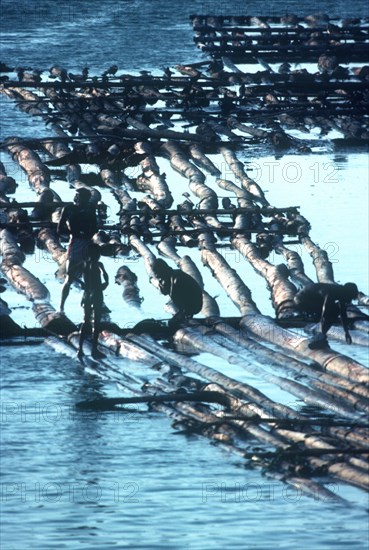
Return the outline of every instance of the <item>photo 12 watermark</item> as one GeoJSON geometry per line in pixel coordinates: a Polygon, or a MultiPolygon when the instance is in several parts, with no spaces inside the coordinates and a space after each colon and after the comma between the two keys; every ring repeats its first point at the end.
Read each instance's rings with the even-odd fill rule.
{"type": "Polygon", "coordinates": [[[1,503],[27,503],[56,503],[60,502],[87,503],[91,504],[104,502],[117,503],[129,503],[133,504],[139,502],[140,488],[139,483],[132,481],[113,481],[99,482],[77,481],[34,481],[30,480],[16,483],[7,482],[1,484],[1,503]]]}

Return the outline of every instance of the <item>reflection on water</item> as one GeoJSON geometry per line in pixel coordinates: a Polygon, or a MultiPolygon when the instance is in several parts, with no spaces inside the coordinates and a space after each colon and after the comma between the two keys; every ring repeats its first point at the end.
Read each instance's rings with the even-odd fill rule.
{"type": "Polygon", "coordinates": [[[2,528],[6,543],[1,547],[18,549],[85,548],[197,548],[243,547],[246,535],[248,548],[263,548],[278,547],[292,549],[299,547],[300,531],[310,525],[305,535],[314,548],[328,549],[335,538],[337,546],[344,548],[348,541],[353,548],[362,548],[363,539],[358,528],[365,519],[365,497],[358,491],[332,483],[330,489],[360,505],[354,509],[317,499],[307,499],[297,490],[261,475],[258,470],[245,470],[238,458],[231,456],[202,438],[175,435],[168,419],[158,412],[140,413],[133,408],[127,413],[105,412],[76,412],[74,403],[101,394],[117,395],[116,387],[85,374],[72,359],[57,354],[44,345],[19,350],[18,361],[14,362],[14,349],[3,347],[2,354],[2,528]],[[37,363],[37,369],[27,366],[37,363]]]}

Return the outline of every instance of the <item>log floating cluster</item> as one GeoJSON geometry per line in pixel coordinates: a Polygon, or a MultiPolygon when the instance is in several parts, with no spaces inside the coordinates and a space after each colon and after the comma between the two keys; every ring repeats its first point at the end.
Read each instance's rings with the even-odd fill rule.
{"type": "Polygon", "coordinates": [[[331,60],[327,66],[322,60],[323,69],[335,70],[338,62],[366,61],[367,57],[366,53],[369,39],[369,28],[365,21],[359,19],[342,21],[330,18],[327,14],[320,13],[304,18],[291,15],[279,18],[263,17],[216,17],[199,16],[195,15],[191,17],[195,35],[194,40],[203,51],[215,57],[228,56],[234,61],[245,63],[253,63],[257,57],[267,55],[269,62],[315,61],[319,55],[324,55],[334,49],[335,65],[331,60]]]}
{"type": "MultiPolygon", "coordinates": [[[[101,364],[85,360],[96,375],[117,381],[121,388],[173,417],[180,428],[199,432],[265,469],[266,473],[301,489],[304,493],[339,500],[338,496],[324,487],[324,475],[368,491],[369,430],[367,420],[369,401],[368,367],[332,349],[309,350],[308,338],[290,329],[307,325],[293,303],[296,291],[310,282],[299,255],[288,245],[298,241],[311,256],[318,281],[334,283],[334,271],[326,253],[315,244],[310,235],[310,226],[296,205],[276,208],[268,202],[262,185],[252,179],[237,153],[255,143],[280,149],[296,146],[296,139],[288,133],[290,129],[339,129],[343,135],[364,142],[368,139],[367,99],[368,73],[364,67],[354,73],[319,70],[318,74],[299,73],[290,69],[276,73],[266,65],[275,61],[275,51],[286,51],[278,41],[283,39],[286,46],[300,39],[296,52],[305,61],[329,39],[330,53],[337,51],[338,64],[346,43],[357,42],[349,61],[356,59],[367,40],[367,28],[359,21],[335,23],[322,19],[228,18],[192,17],[195,32],[226,48],[227,40],[245,40],[250,32],[254,59],[260,49],[264,71],[248,74],[235,67],[236,57],[176,67],[181,76],[168,69],[161,77],[120,75],[77,78],[64,69],[53,67],[50,73],[18,71],[18,80],[2,76],[1,90],[28,115],[40,117],[53,132],[53,136],[36,139],[8,138],[1,146],[25,172],[36,201],[18,202],[9,198],[21,184],[7,175],[4,165],[0,163],[0,224],[1,270],[6,280],[32,303],[36,320],[49,333],[55,334],[47,340],[57,351],[69,353],[78,346],[77,326],[52,308],[48,289],[22,265],[35,246],[47,250],[61,279],[67,250],[54,231],[63,202],[62,186],[89,187],[99,216],[99,231],[94,237],[104,256],[118,256],[121,266],[112,276],[123,288],[123,300],[139,312],[142,300],[136,274],[123,263],[126,257],[134,254],[144,263],[150,283],[159,291],[151,266],[158,254],[196,279],[203,290],[203,308],[198,318],[171,336],[171,349],[162,342],[168,332],[157,324],[143,323],[138,331],[123,330],[116,323],[106,322],[100,336],[100,345],[111,352],[101,364]],[[263,315],[241,273],[236,271],[221,252],[224,247],[245,259],[266,282],[276,317],[263,315]],[[207,366],[187,353],[205,353],[243,369],[255,377],[255,388],[207,366]],[[193,257],[202,262],[241,314],[233,319],[222,314],[222,300],[213,296],[193,257]],[[258,378],[284,390],[296,399],[294,408],[272,400],[257,389],[258,378]],[[119,358],[140,362],[150,371],[149,382],[143,383],[119,358]],[[113,225],[106,225],[106,198],[113,196],[120,208],[113,225]],[[303,403],[323,413],[309,419],[299,407],[303,403]],[[210,155],[216,155],[227,167],[228,180],[210,155]],[[182,203],[173,204],[180,185],[185,198],[182,203]],[[304,44],[315,36],[320,45],[304,44]],[[274,250],[282,263],[271,261],[274,250]],[[93,173],[85,170],[91,164],[97,168],[93,173]],[[52,187],[57,177],[58,193],[52,187]],[[180,247],[189,251],[182,256],[180,247]]],[[[368,321],[353,307],[353,345],[369,346],[368,321]]],[[[101,408],[124,406],[124,397],[80,405],[101,408]]],[[[11,313],[4,300],[0,300],[0,318],[9,320],[11,313]]],[[[333,327],[328,335],[333,339],[343,340],[339,327],[333,327]]],[[[309,147],[301,138],[297,149],[307,155],[309,147]]],[[[369,298],[361,291],[362,306],[369,298]]]]}

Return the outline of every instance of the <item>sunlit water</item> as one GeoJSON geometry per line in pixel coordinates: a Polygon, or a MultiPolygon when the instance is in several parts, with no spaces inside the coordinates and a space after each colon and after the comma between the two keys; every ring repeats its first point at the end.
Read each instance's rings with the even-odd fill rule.
{"type": "MultiPolygon", "coordinates": [[[[368,497],[360,491],[333,483],[328,487],[349,501],[351,506],[302,496],[300,492],[261,475],[260,470],[244,469],[243,461],[201,437],[178,435],[165,414],[133,407],[126,413],[76,413],[74,403],[98,395],[121,396],[114,382],[98,379],[72,359],[45,345],[1,348],[2,385],[2,443],[1,550],[76,548],[164,548],[200,550],[217,548],[284,549],[366,548],[368,543],[367,517],[368,497]]],[[[88,1],[52,2],[43,0],[16,3],[2,0],[2,60],[11,65],[45,68],[58,63],[75,72],[88,64],[97,75],[116,62],[122,71],[137,72],[142,69],[161,71],[163,67],[204,59],[194,45],[188,17],[192,12],[245,13],[245,3],[234,0],[223,2],[190,0],[186,2],[141,1],[101,2],[88,1]]],[[[276,206],[300,205],[302,214],[312,223],[312,239],[328,251],[338,283],[354,279],[362,290],[368,293],[368,218],[367,155],[361,151],[335,151],[323,154],[317,149],[312,155],[286,155],[281,158],[250,151],[243,156],[250,174],[265,189],[269,201],[276,206]]],[[[112,280],[105,296],[113,321],[127,327],[146,317],[166,318],[168,314],[163,310],[166,300],[147,283],[143,263],[132,256],[125,263],[137,273],[143,302],[141,311],[128,308],[121,299],[121,288],[113,284],[115,272],[124,261],[103,258],[112,280]]],[[[12,103],[0,96],[2,115],[1,139],[10,135],[37,137],[50,134],[41,122],[20,112],[12,103]]],[[[273,314],[264,279],[255,275],[249,263],[225,249],[229,261],[243,277],[262,313],[273,314]]],[[[200,360],[236,378],[252,383],[272,398],[291,403],[291,395],[214,356],[203,354],[200,360]]],[[[50,289],[52,305],[58,307],[60,284],[54,279],[55,263],[38,250],[24,264],[50,289]]],[[[216,295],[223,315],[237,315],[237,310],[216,282],[200,264],[198,252],[191,250],[211,294],[216,295]]],[[[35,323],[29,302],[9,289],[3,296],[14,309],[14,319],[31,327],[35,323]]],[[[261,4],[249,1],[246,12],[256,14],[299,13],[299,2],[261,4]]],[[[19,184],[17,198],[33,199],[25,177],[5,154],[0,157],[19,184]]],[[[344,15],[349,8],[346,2],[309,3],[305,13],[319,10],[344,15]]],[[[74,322],[81,322],[80,292],[73,288],[65,311],[74,322]]],[[[368,361],[367,350],[334,343],[334,347],[364,363],[368,361]]],[[[169,171],[166,163],[162,170],[177,181],[175,201],[180,201],[187,182],[169,171]]],[[[122,360],[119,366],[150,380],[152,373],[122,360]]],[[[52,186],[67,200],[74,195],[64,182],[53,181],[52,186]]],[[[315,278],[311,260],[299,246],[308,275],[315,278]]],[[[358,2],[352,15],[367,15],[365,2],[358,2]]],[[[113,221],[117,206],[110,198],[110,216],[113,221]]],[[[215,188],[215,182],[209,177],[206,182],[215,188]]],[[[292,398],[297,408],[303,405],[292,398]]]]}

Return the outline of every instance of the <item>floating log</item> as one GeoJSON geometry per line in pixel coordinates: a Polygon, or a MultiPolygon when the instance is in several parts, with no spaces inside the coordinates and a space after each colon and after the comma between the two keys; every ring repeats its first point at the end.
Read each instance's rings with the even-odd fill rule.
{"type": "Polygon", "coordinates": [[[294,299],[296,292],[296,288],[288,279],[289,273],[287,267],[283,264],[275,266],[261,257],[253,244],[242,236],[236,235],[232,240],[232,245],[249,261],[256,271],[263,275],[267,282],[270,290],[274,309],[275,309],[277,318],[287,318],[296,316],[300,313],[295,304],[294,299]]]}
{"type": "Polygon", "coordinates": [[[264,193],[258,184],[247,175],[245,171],[242,163],[238,160],[233,151],[223,145],[219,150],[222,155],[237,179],[240,180],[241,184],[252,196],[255,201],[260,202],[264,206],[269,206],[269,203],[265,197],[264,193]]]}
{"type": "Polygon", "coordinates": [[[55,231],[49,228],[45,228],[38,232],[38,241],[41,246],[47,249],[50,253],[54,261],[61,265],[65,262],[67,252],[66,248],[61,245],[55,231]]]}
{"type": "Polygon", "coordinates": [[[224,337],[216,336],[209,337],[201,331],[195,332],[194,329],[182,329],[176,333],[175,338],[183,343],[188,338],[190,342],[198,351],[211,353],[216,356],[225,358],[231,364],[237,364],[244,368],[253,374],[273,383],[295,396],[310,404],[332,410],[345,417],[352,417],[356,414],[354,408],[344,405],[339,402],[320,392],[312,390],[300,383],[278,376],[266,372],[261,367],[247,359],[243,353],[242,348],[236,346],[234,342],[228,342],[224,337]]]}
{"type": "Polygon", "coordinates": [[[200,168],[207,171],[211,175],[217,177],[221,175],[220,169],[211,162],[206,156],[203,152],[199,144],[191,144],[189,147],[189,151],[192,159],[200,168]]]}
{"type": "Polygon", "coordinates": [[[139,290],[137,284],[137,276],[126,266],[121,266],[118,270],[115,277],[115,282],[120,285],[123,285],[123,298],[127,304],[134,307],[139,308],[141,307],[142,300],[139,295],[139,290]]]}
{"type": "Polygon", "coordinates": [[[159,167],[156,162],[154,155],[149,155],[140,162],[143,172],[143,174],[136,179],[137,183],[138,189],[150,191],[160,207],[166,208],[170,208],[173,202],[173,198],[170,192],[164,175],[160,175],[159,167]]]}
{"type": "Polygon", "coordinates": [[[38,323],[46,330],[48,334],[55,334],[61,336],[68,336],[69,334],[77,329],[76,325],[63,314],[57,311],[48,303],[42,302],[44,303],[34,303],[32,307],[33,312],[38,323]]]}
{"type": "Polygon", "coordinates": [[[316,273],[318,282],[323,283],[329,283],[331,284],[335,282],[334,280],[333,269],[331,262],[329,261],[327,252],[319,247],[311,240],[309,236],[305,235],[301,237],[301,241],[309,253],[313,260],[313,263],[316,269],[316,273]]]}
{"type": "Polygon", "coordinates": [[[282,243],[278,243],[275,247],[275,251],[280,254],[282,254],[286,261],[290,276],[293,281],[300,286],[305,286],[314,282],[305,274],[303,263],[298,253],[285,247],[282,243]]]}
{"type": "Polygon", "coordinates": [[[205,177],[203,173],[186,158],[184,154],[178,146],[171,142],[168,142],[162,145],[161,150],[165,156],[169,157],[171,167],[189,180],[189,186],[192,192],[200,199],[199,208],[202,209],[216,209],[218,206],[218,200],[214,191],[205,185],[205,177]]]}
{"type": "Polygon", "coordinates": [[[49,299],[49,293],[46,287],[24,267],[22,265],[25,259],[25,257],[19,248],[13,235],[5,229],[0,232],[0,248],[3,259],[0,266],[1,270],[5,276],[18,291],[26,295],[29,300],[34,301],[45,301],[49,299]]]}
{"type": "Polygon", "coordinates": [[[75,406],[80,409],[99,410],[108,410],[115,407],[116,405],[138,403],[149,403],[184,402],[205,402],[216,403],[227,406],[228,402],[227,397],[220,393],[207,391],[200,391],[202,392],[180,393],[169,393],[161,395],[146,396],[119,398],[106,398],[102,399],[79,402],[75,406]]]}
{"type": "Polygon", "coordinates": [[[210,319],[206,322],[218,332],[225,335],[234,342],[239,345],[240,344],[255,355],[257,361],[261,355],[269,365],[277,367],[290,374],[296,374],[323,382],[331,388],[331,394],[335,393],[335,386],[344,388],[346,391],[369,400],[369,389],[361,384],[351,382],[335,374],[324,372],[319,364],[315,363],[308,359],[309,363],[302,357],[295,354],[291,355],[291,350],[277,351],[274,349],[270,349],[265,345],[253,339],[245,331],[236,330],[225,322],[215,319],[210,319]]]}
{"type": "MultiPolygon", "coordinates": [[[[269,283],[278,318],[295,319],[293,297],[295,290],[288,277],[302,287],[308,281],[300,258],[286,249],[282,235],[292,234],[303,240],[314,259],[320,252],[309,236],[309,224],[294,208],[277,210],[270,207],[260,186],[250,178],[234,152],[243,141],[236,142],[232,129],[248,131],[256,139],[262,140],[275,136],[289,142],[283,129],[293,127],[303,132],[305,127],[338,128],[345,135],[365,136],[365,127],[352,120],[354,93],[364,94],[365,82],[337,76],[299,74],[296,70],[277,74],[270,71],[269,58],[259,58],[265,69],[252,75],[233,69],[233,74],[217,69],[219,76],[206,76],[196,67],[180,67],[197,81],[169,76],[158,78],[116,78],[111,87],[121,87],[115,95],[110,88],[110,78],[100,89],[97,82],[74,83],[61,94],[57,85],[39,86],[46,91],[44,98],[25,93],[32,88],[14,90],[13,95],[23,95],[22,108],[42,116],[51,107],[65,130],[54,124],[59,140],[30,140],[21,146],[47,150],[54,158],[49,165],[67,165],[67,180],[76,187],[87,184],[78,162],[92,162],[99,167],[101,180],[113,193],[120,205],[120,224],[103,227],[129,236],[129,246],[141,255],[152,284],[158,286],[152,272],[153,252],[145,243],[164,236],[157,249],[203,285],[202,278],[189,256],[180,257],[175,249],[176,241],[167,235],[179,235],[188,246],[199,245],[204,264],[209,267],[242,314],[239,332],[224,324],[215,301],[205,291],[202,315],[216,316],[212,335],[197,321],[177,334],[176,339],[246,367],[254,374],[282,387],[298,398],[351,418],[359,418],[367,410],[369,386],[368,373],[364,366],[331,350],[308,350],[308,340],[282,328],[259,312],[250,291],[217,250],[215,235],[220,239],[231,236],[231,247],[247,248],[252,263],[269,283]],[[171,166],[188,180],[190,189],[200,201],[200,209],[187,201],[171,210],[172,199],[164,175],[160,171],[154,153],[169,159],[171,166]],[[222,154],[242,188],[221,178],[220,169],[206,157],[205,152],[222,154]],[[234,208],[227,196],[224,203],[228,208],[218,208],[218,195],[206,185],[203,171],[216,178],[216,183],[235,197],[238,206],[234,208]],[[274,266],[264,258],[261,233],[266,234],[271,248],[282,254],[287,266],[274,266]],[[196,128],[193,133],[172,131],[175,115],[178,120],[196,128]],[[66,131],[79,132],[85,142],[70,151],[67,143],[79,141],[66,136],[66,131]],[[122,171],[128,166],[140,166],[143,174],[132,180],[122,171]],[[268,363],[284,370],[283,376],[267,372],[263,367],[268,363]],[[138,189],[151,194],[136,200],[130,197],[128,191],[138,189]],[[251,233],[257,233],[257,244],[251,243],[251,233]],[[302,377],[299,381],[287,378],[298,374],[302,377]],[[224,144],[222,134],[233,142],[224,144]],[[237,86],[238,92],[228,89],[228,85],[237,86]],[[154,107],[158,99],[165,107],[154,107]],[[139,137],[148,141],[135,144],[139,137]],[[158,128],[150,128],[150,124],[161,124],[158,128]]],[[[115,327],[120,337],[104,329],[99,341],[121,356],[131,358],[155,369],[160,377],[144,387],[146,393],[177,391],[179,386],[194,391],[201,390],[202,378],[219,384],[230,406],[227,412],[215,411],[203,403],[201,409],[187,403],[157,404],[166,413],[172,415],[188,429],[194,428],[227,445],[229,449],[248,458],[248,437],[285,451],[280,472],[294,471],[288,454],[297,442],[313,473],[320,467],[326,468],[339,458],[345,464],[330,473],[340,479],[352,479],[355,485],[362,487],[363,457],[367,450],[367,434],[353,425],[334,434],[334,426],[307,428],[306,419],[295,410],[269,400],[254,388],[231,379],[193,360],[166,349],[146,336],[121,337],[127,332],[115,327]],[[183,374],[180,368],[196,374],[196,379],[183,374]],[[305,447],[298,438],[302,436],[310,441],[305,447]],[[347,459],[350,450],[359,454],[347,459]]],[[[37,319],[52,332],[66,334],[76,329],[45,300],[32,307],[37,319]]],[[[95,366],[86,361],[99,376],[141,387],[142,382],[107,361],[95,366]]],[[[66,253],[50,230],[39,237],[58,263],[62,263],[66,253]]],[[[10,239],[4,247],[4,267],[21,267],[24,260],[10,239]]],[[[315,266],[322,280],[334,279],[326,258],[320,257],[315,266]]],[[[254,19],[250,24],[269,30],[269,21],[254,19]]],[[[78,347],[79,335],[75,331],[69,340],[78,347]]],[[[260,44],[270,38],[261,30],[260,44]]],[[[306,491],[312,490],[309,481],[302,483],[306,491]]],[[[100,234],[101,242],[111,236],[100,234]]],[[[209,74],[217,68],[209,65],[209,74]]],[[[229,321],[238,327],[238,319],[229,321]]]]}
{"type": "Polygon", "coordinates": [[[261,315],[251,297],[251,293],[238,276],[227,264],[224,259],[215,249],[207,244],[203,249],[202,253],[203,263],[209,266],[212,272],[240,311],[243,316],[240,323],[241,328],[248,330],[257,337],[299,353],[316,361],[327,371],[338,374],[355,382],[369,384],[369,376],[366,368],[355,361],[330,349],[318,350],[309,350],[307,338],[300,337],[276,325],[272,319],[261,315]]]}
{"type": "Polygon", "coordinates": [[[49,187],[50,179],[50,174],[48,169],[41,161],[38,155],[23,145],[18,144],[16,138],[7,140],[7,148],[13,157],[27,174],[30,185],[35,188],[36,191],[41,192],[44,187],[49,187]]]}
{"type": "Polygon", "coordinates": [[[249,331],[257,337],[261,337],[266,340],[283,348],[300,353],[305,357],[309,357],[320,364],[322,368],[328,372],[334,373],[347,379],[358,383],[369,384],[369,377],[367,369],[362,365],[354,360],[346,356],[333,351],[329,348],[321,350],[311,350],[308,347],[308,341],[306,338],[297,336],[293,333],[279,327],[269,318],[261,316],[255,316],[253,319],[251,315],[249,316],[244,316],[240,323],[241,327],[249,331]]]}
{"type": "MultiPolygon", "coordinates": [[[[279,418],[300,418],[301,415],[289,407],[279,404],[268,398],[258,390],[245,383],[237,381],[213,369],[195,361],[188,357],[179,355],[171,351],[160,346],[148,335],[141,336],[135,335],[129,335],[129,341],[137,344],[145,349],[150,350],[163,359],[171,364],[176,365],[196,374],[206,379],[216,383],[249,402],[250,410],[249,415],[259,414],[262,417],[269,417],[271,413],[279,418]]],[[[176,339],[179,340],[182,334],[181,329],[176,339]]]]}
{"type": "MultiPolygon", "coordinates": [[[[324,465],[331,474],[338,478],[348,482],[364,490],[368,490],[368,474],[348,464],[332,462],[328,459],[316,458],[309,456],[309,454],[305,454],[305,460],[318,469],[324,465]]],[[[308,437],[305,433],[299,434],[290,430],[286,430],[282,428],[275,429],[273,433],[273,441],[271,442],[268,432],[263,434],[262,430],[259,428],[256,436],[266,443],[270,443],[275,446],[282,449],[282,454],[287,448],[289,441],[303,442],[308,441],[308,437]]],[[[246,406],[233,397],[229,397],[232,409],[236,414],[239,413],[243,414],[247,413],[247,404],[246,406]]],[[[220,387],[209,385],[205,387],[209,391],[223,391],[220,387]]],[[[324,453],[329,456],[329,449],[324,449],[324,453]]],[[[253,433],[249,426],[244,428],[253,433]]],[[[296,453],[295,448],[293,453],[296,453]]]]}

